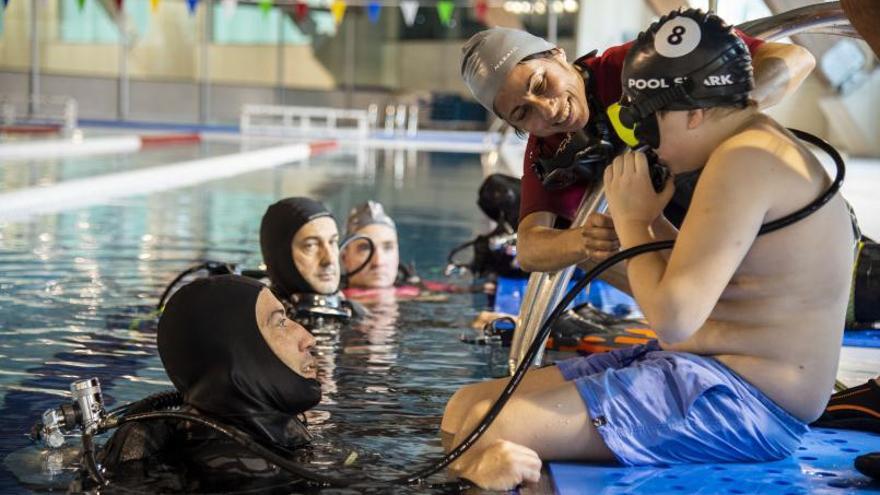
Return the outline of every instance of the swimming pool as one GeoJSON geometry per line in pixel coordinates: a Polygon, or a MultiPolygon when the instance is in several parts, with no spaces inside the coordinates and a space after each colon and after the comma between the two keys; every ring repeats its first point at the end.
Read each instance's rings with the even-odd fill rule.
{"type": "MultiPolygon", "coordinates": [[[[482,174],[477,154],[418,154],[414,163],[399,159],[401,151],[380,152],[359,167],[352,155],[340,153],[180,189],[118,199],[83,208],[0,223],[0,392],[2,396],[0,457],[29,444],[24,435],[46,408],[56,406],[66,395],[71,380],[99,376],[106,396],[118,404],[170,387],[155,350],[155,333],[126,328],[133,318],[150,310],[165,284],[183,269],[202,259],[223,260],[254,268],[259,263],[258,226],[265,207],[283,196],[308,195],[321,199],[341,218],[358,202],[371,198],[383,202],[399,224],[402,260],[415,262],[424,277],[439,278],[448,250],[487,226],[474,202],[482,174]]],[[[322,341],[320,349],[324,363],[325,397],[310,417],[320,462],[339,465],[355,450],[359,456],[354,468],[389,474],[410,469],[441,452],[437,432],[445,401],[460,385],[504,371],[507,350],[461,344],[458,337],[476,311],[471,295],[456,295],[444,302],[406,302],[377,309],[375,316],[322,341]]],[[[26,492],[5,467],[0,467],[0,493],[26,492]]],[[[85,168],[91,164],[89,159],[78,158],[85,168]]]]}
{"type": "MultiPolygon", "coordinates": [[[[330,154],[300,162],[182,188],[97,202],[91,206],[31,216],[23,220],[0,220],[0,387],[4,420],[0,425],[0,458],[29,444],[24,435],[47,407],[55,407],[66,397],[69,383],[81,377],[99,376],[106,396],[119,404],[170,387],[156,353],[154,332],[127,329],[133,319],[150,311],[163,287],[181,270],[202,259],[216,259],[253,267],[259,263],[258,222],[267,205],[284,196],[309,195],[321,199],[340,217],[361,200],[379,199],[399,223],[402,260],[414,262],[426,278],[439,278],[448,249],[489,227],[475,205],[476,191],[483,174],[477,154],[419,153],[398,150],[376,152],[360,158],[348,153],[330,154]]],[[[315,462],[323,469],[336,470],[355,451],[358,459],[348,472],[389,477],[407,471],[440,454],[437,430],[445,402],[458,386],[505,373],[507,349],[464,345],[457,339],[476,311],[480,297],[455,295],[445,302],[406,302],[374,309],[374,316],[334,336],[321,338],[325,398],[309,417],[316,444],[315,462]]],[[[100,158],[65,160],[70,173],[49,178],[57,183],[162,165],[161,155],[172,162],[236,152],[239,146],[211,144],[100,158]]],[[[876,198],[867,186],[878,182],[876,162],[851,163],[846,191],[870,235],[877,234],[876,198]]],[[[853,385],[876,372],[875,354],[849,365],[853,385]]],[[[30,492],[0,463],[0,493],[30,492]]],[[[47,162],[17,165],[45,171],[47,162]]]]}

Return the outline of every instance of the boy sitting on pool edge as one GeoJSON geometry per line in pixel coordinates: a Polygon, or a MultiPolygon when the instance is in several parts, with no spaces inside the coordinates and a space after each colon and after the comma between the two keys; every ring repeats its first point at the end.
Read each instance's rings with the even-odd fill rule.
{"type": "MultiPolygon", "coordinates": [[[[678,233],[661,215],[675,188],[670,180],[659,194],[652,187],[644,154],[633,152],[618,157],[605,173],[605,191],[622,249],[672,237],[678,239],[671,253],[649,252],[628,261],[627,276],[637,302],[660,340],[642,346],[569,360],[528,372],[521,386],[483,437],[451,467],[453,472],[485,488],[504,489],[539,478],[541,460],[618,461],[626,465],[720,462],[764,462],[789,456],[824,407],[835,378],[849,290],[855,243],[847,209],[839,194],[810,216],[780,230],[757,238],[761,225],[793,213],[820,196],[830,183],[817,159],[782,127],[760,112],[747,98],[753,83],[747,48],[717,16],[689,10],[663,17],[639,37],[626,58],[622,79],[626,104],[637,118],[637,133],[675,174],[702,171],[689,211],[678,233]]],[[[459,389],[447,406],[442,428],[456,446],[483,418],[507,380],[496,380],[459,389]]]]}

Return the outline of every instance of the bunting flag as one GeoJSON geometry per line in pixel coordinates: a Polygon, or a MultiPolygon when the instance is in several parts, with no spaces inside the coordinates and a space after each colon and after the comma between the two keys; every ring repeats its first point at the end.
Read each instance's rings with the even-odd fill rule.
{"type": "Polygon", "coordinates": [[[152,13],[156,13],[158,11],[159,7],[160,0],[150,0],[150,4],[152,13]]]}
{"type": "Polygon", "coordinates": [[[330,8],[334,21],[337,26],[341,23],[345,13],[346,8],[346,4],[344,0],[334,0],[331,4],[330,8]]]}
{"type": "Polygon", "coordinates": [[[238,0],[222,0],[222,14],[225,19],[230,19],[235,13],[237,6],[238,0]]]}
{"type": "Polygon", "coordinates": [[[117,12],[122,12],[124,7],[123,2],[125,0],[114,0],[114,2],[117,12]]]}
{"type": "Polygon", "coordinates": [[[295,20],[298,22],[302,22],[307,17],[309,9],[308,4],[303,1],[295,3],[294,14],[295,20]]]}
{"type": "Polygon", "coordinates": [[[84,9],[85,4],[85,0],[78,0],[78,7],[80,11],[83,11],[84,9]]]}
{"type": "Polygon", "coordinates": [[[195,14],[198,4],[198,0],[187,0],[187,4],[190,15],[195,14]]]}
{"type": "Polygon", "coordinates": [[[272,0],[259,0],[259,7],[264,16],[268,15],[272,8],[273,4],[272,0]]]}
{"type": "Polygon", "coordinates": [[[381,4],[375,1],[372,1],[368,4],[367,11],[369,21],[374,24],[378,22],[381,12],[381,4]]]}
{"type": "Polygon", "coordinates": [[[477,0],[475,7],[475,11],[476,17],[478,21],[484,24],[486,23],[486,17],[488,10],[488,3],[484,0],[477,0]]]}
{"type": "Polygon", "coordinates": [[[400,0],[400,7],[404,21],[409,28],[414,24],[419,7],[418,1],[414,0],[400,0]]]}
{"type": "Polygon", "coordinates": [[[442,24],[447,27],[450,25],[450,22],[454,8],[454,2],[451,0],[439,0],[436,7],[438,12],[439,17],[442,24]]]}
{"type": "Polygon", "coordinates": [[[3,0],[3,9],[5,10],[8,5],[9,1],[10,0],[3,0]]]}

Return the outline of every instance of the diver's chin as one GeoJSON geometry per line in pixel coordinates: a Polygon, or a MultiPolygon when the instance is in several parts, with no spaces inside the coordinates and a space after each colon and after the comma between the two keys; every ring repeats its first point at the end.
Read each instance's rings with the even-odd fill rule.
{"type": "Polygon", "coordinates": [[[298,372],[299,375],[307,379],[317,379],[317,363],[312,363],[301,368],[298,372]]]}

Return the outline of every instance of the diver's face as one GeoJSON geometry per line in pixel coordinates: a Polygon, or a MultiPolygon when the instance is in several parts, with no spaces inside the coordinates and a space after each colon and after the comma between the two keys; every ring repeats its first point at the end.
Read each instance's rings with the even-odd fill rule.
{"type": "Polygon", "coordinates": [[[703,164],[704,155],[701,144],[702,140],[699,130],[703,120],[703,112],[699,110],[685,110],[681,111],[674,111],[658,112],[656,116],[660,139],[660,146],[655,150],[660,160],[674,173],[690,170],[703,164]]]}
{"type": "Polygon", "coordinates": [[[589,114],[583,78],[574,67],[566,62],[565,55],[561,50],[549,58],[533,59],[516,65],[507,77],[494,101],[495,111],[508,123],[531,134],[541,137],[549,136],[557,133],[574,131],[583,128],[589,119],[589,114]]]}
{"type": "MultiPolygon", "coordinates": [[[[371,224],[360,229],[356,234],[366,236],[372,241],[375,250],[369,264],[362,270],[350,278],[349,285],[353,287],[364,288],[383,288],[392,287],[397,277],[399,258],[398,239],[396,230],[387,225],[379,224],[371,224]]],[[[365,242],[355,241],[348,245],[344,251],[342,259],[347,273],[352,271],[363,265],[369,254],[369,245],[365,242]]]]}
{"type": "Polygon", "coordinates": [[[294,321],[287,318],[284,307],[269,289],[262,289],[257,299],[255,310],[255,314],[260,332],[272,351],[285,365],[298,374],[306,378],[317,378],[317,361],[312,354],[316,339],[303,327],[294,321]]]}
{"type": "Polygon", "coordinates": [[[298,271],[315,292],[322,294],[334,294],[338,289],[340,273],[339,266],[339,260],[338,233],[335,221],[330,217],[320,217],[305,224],[294,236],[291,247],[293,260],[298,271]]]}

